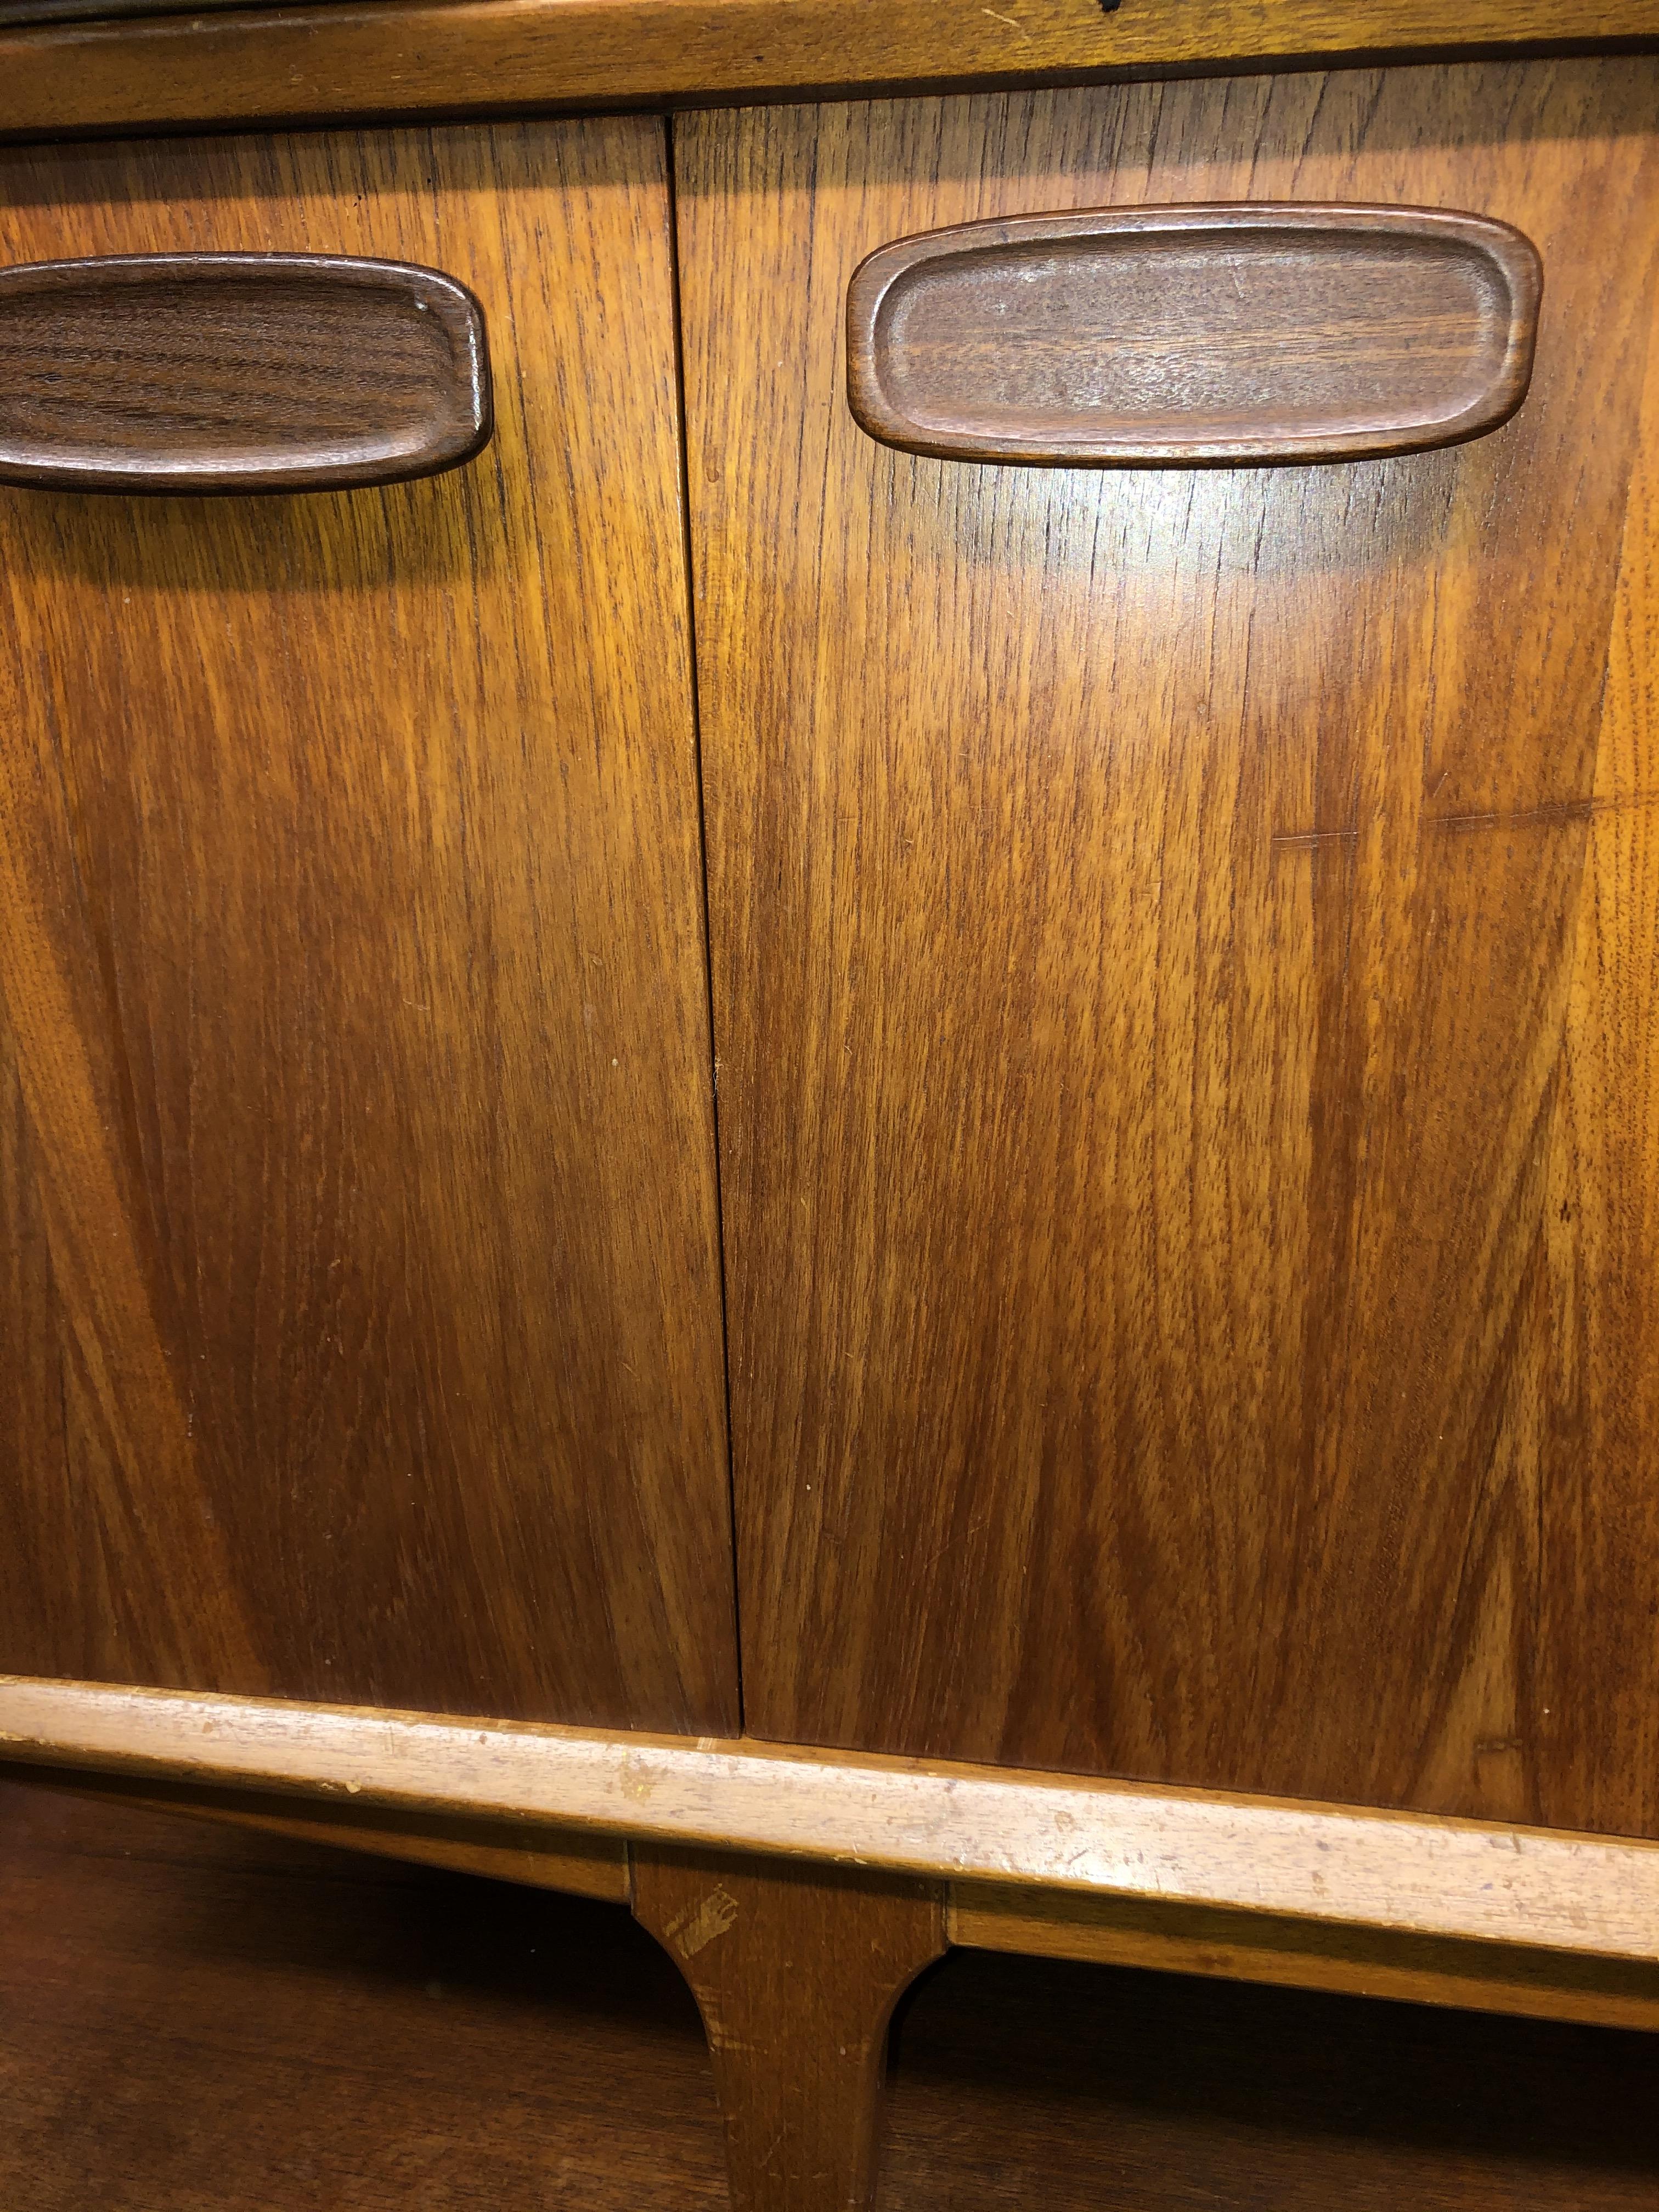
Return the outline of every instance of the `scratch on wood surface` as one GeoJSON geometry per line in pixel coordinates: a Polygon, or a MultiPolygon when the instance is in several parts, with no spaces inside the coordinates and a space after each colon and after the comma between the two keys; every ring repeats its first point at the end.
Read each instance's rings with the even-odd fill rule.
{"type": "Polygon", "coordinates": [[[670,1942],[681,1957],[690,1959],[728,1930],[738,1915],[738,1902],[722,1887],[717,1887],[692,1907],[688,1908],[669,1923],[666,1933],[670,1942]]]}
{"type": "MultiPolygon", "coordinates": [[[[1649,807],[1659,800],[1659,793],[1643,792],[1606,797],[1588,796],[1553,802],[1523,809],[1425,815],[1420,825],[1424,833],[1462,833],[1509,829],[1547,828],[1579,823],[1605,812],[1649,807]]],[[[1360,833],[1358,826],[1349,825],[1273,832],[1269,845],[1275,850],[1305,850],[1332,842],[1357,842],[1360,833]]]]}

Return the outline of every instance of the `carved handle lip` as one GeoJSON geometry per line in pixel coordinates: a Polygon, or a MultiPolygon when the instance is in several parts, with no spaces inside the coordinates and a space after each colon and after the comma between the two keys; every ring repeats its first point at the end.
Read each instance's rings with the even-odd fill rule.
{"type": "Polygon", "coordinates": [[[183,454],[161,465],[153,459],[57,459],[21,448],[0,426],[0,483],[33,488],[161,495],[234,495],[252,492],[296,494],[410,481],[448,471],[477,456],[494,434],[493,386],[484,311],[476,295],[460,279],[427,265],[380,258],[315,252],[228,251],[94,256],[0,266],[0,311],[19,296],[207,283],[286,283],[308,278],[343,292],[356,289],[393,293],[431,316],[449,343],[461,404],[427,433],[384,441],[374,452],[322,445],[279,462],[241,464],[221,453],[193,459],[183,454]]]}
{"type": "Polygon", "coordinates": [[[850,410],[862,430],[879,442],[928,458],[1061,467],[1241,467],[1350,461],[1448,447],[1502,427],[1523,404],[1530,384],[1543,282],[1542,258],[1525,234],[1498,218],[1467,210],[1393,204],[1289,201],[1174,203],[1036,214],[957,224],[890,241],[865,257],[849,279],[847,300],[848,387],[850,410]],[[1005,248],[1079,240],[1220,231],[1236,234],[1269,231],[1414,240],[1479,252],[1504,281],[1510,305],[1508,339],[1501,363],[1480,402],[1410,436],[1363,428],[1313,437],[1139,438],[1104,441],[1083,436],[1042,441],[992,433],[932,435],[905,416],[885,388],[878,350],[883,314],[896,285],[928,263],[975,257],[1005,248]]]}

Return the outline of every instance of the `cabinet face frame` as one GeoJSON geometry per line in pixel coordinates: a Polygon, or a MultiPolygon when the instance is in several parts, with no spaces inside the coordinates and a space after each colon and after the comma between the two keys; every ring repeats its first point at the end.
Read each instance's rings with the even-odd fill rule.
{"type": "Polygon", "coordinates": [[[675,123],[747,1725],[764,1738],[1627,1833],[1659,1834],[1659,1530],[1652,1480],[1654,1199],[1648,741],[1659,349],[1650,348],[1659,207],[1655,64],[1647,60],[1492,64],[694,115],[675,123]],[[1533,388],[1512,422],[1456,450],[1323,467],[1182,472],[995,468],[893,453],[864,437],[847,409],[846,287],[866,254],[939,227],[1064,210],[1238,199],[1441,204],[1512,222],[1542,251],[1545,294],[1533,388]]]}
{"type": "Polygon", "coordinates": [[[664,123],[629,118],[0,152],[0,263],[195,251],[350,254],[447,271],[477,297],[494,353],[497,430],[485,453],[442,477],[372,489],[210,499],[0,489],[8,621],[0,650],[0,1664],[17,1671],[626,1726],[731,1729],[738,1721],[709,1053],[664,123]]]}

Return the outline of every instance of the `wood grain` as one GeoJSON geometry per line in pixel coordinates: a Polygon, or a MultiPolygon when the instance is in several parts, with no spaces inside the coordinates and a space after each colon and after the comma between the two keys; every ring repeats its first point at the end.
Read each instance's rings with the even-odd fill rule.
{"type": "Polygon", "coordinates": [[[1549,1418],[1540,1468],[1540,1543],[1548,1568],[1537,1696],[1555,1717],[1592,1712],[1607,1755],[1585,1778],[1587,1817],[1599,1826],[1659,1820],[1659,1700],[1650,1692],[1659,1613],[1659,1489],[1654,1480],[1659,1422],[1659,341],[1657,302],[1621,555],[1576,936],[1568,973],[1565,1042],[1551,1131],[1547,1209],[1549,1418]]]}
{"type": "Polygon", "coordinates": [[[486,336],[477,300],[443,273],[398,263],[337,255],[189,253],[92,257],[0,268],[0,482],[121,492],[292,491],[399,482],[442,471],[472,458],[490,435],[491,391],[486,336]]]}
{"type": "Polygon", "coordinates": [[[882,246],[854,270],[848,289],[848,401],[861,428],[902,450],[962,461],[1191,466],[1374,458],[1455,443],[1498,428],[1522,403],[1531,373],[1541,271],[1531,243],[1507,225],[1454,211],[1296,201],[1267,206],[1235,201],[1201,206],[1105,210],[954,225],[882,246]]]}
{"type": "MultiPolygon", "coordinates": [[[[690,118],[677,131],[747,1721],[763,1736],[1629,1832],[1659,1831],[1659,1653],[1649,1604],[1659,1531],[1645,1439],[1620,1411],[1620,1356],[1571,1363],[1552,1288],[1577,1237],[1551,1187],[1556,1129],[1571,1073],[1573,954],[1659,244],[1659,73],[1638,61],[1411,70],[690,118]],[[842,304],[852,270],[881,242],[939,225],[1046,210],[1243,198],[1443,203],[1511,222],[1537,244],[1547,274],[1532,392],[1503,431],[1453,451],[1319,471],[1002,472],[895,455],[866,440],[845,410],[842,304]],[[1577,1404],[1623,1438],[1611,1461],[1570,1441],[1577,1404]]],[[[1611,1346],[1636,1321],[1586,1261],[1583,1293],[1611,1346]]],[[[1647,1263],[1633,1221],[1621,1228],[1627,1273],[1647,1263]]]]}
{"type": "MultiPolygon", "coordinates": [[[[470,2211],[720,2212],[727,2202],[708,2061],[693,2003],[666,1954],[617,1907],[380,1864],[0,1784],[0,2200],[29,2212],[317,2212],[470,2211]]],[[[958,1950],[927,1977],[902,2009],[894,2037],[878,2206],[890,2212],[1646,2212],[1659,2183],[1651,2120],[1652,2039],[958,1950]]]]}
{"type": "Polygon", "coordinates": [[[1109,13],[1091,0],[1018,0],[1008,9],[963,5],[958,0],[362,0],[358,3],[19,28],[0,38],[0,135],[50,137],[165,127],[544,108],[697,106],[728,99],[1164,74],[1362,58],[1659,39],[1659,0],[1138,0],[1109,13]]]}
{"type": "Polygon", "coordinates": [[[870,1756],[850,1758],[755,1743],[437,1721],[414,1716],[58,1683],[0,1680],[0,1759],[288,1796],[624,1837],[636,1841],[852,1863],[925,1877],[1036,1887],[1285,1916],[1306,1921],[1622,1959],[1659,1960],[1659,1845],[1526,1827],[870,1756]]]}
{"type": "Polygon", "coordinates": [[[670,245],[661,125],[624,122],[5,155],[0,161],[0,260],[191,250],[338,252],[445,266],[483,301],[495,341],[499,431],[484,464],[420,484],[283,501],[126,499],[14,489],[0,495],[6,617],[0,679],[0,1664],[24,1671],[675,1729],[737,1725],[699,850],[677,443],[670,245]]]}
{"type": "Polygon", "coordinates": [[[732,2212],[866,2212],[876,2203],[877,2154],[890,2020],[902,1992],[946,1948],[942,1894],[937,1886],[717,1854],[666,1853],[644,1847],[632,1852],[633,1911],[672,1957],[696,1996],[708,2036],[725,2128],[732,2212]]]}

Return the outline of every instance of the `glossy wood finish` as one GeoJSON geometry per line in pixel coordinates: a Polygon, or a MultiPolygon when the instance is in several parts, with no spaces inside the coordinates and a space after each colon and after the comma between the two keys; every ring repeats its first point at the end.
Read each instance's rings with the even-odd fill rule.
{"type": "Polygon", "coordinates": [[[1531,374],[1541,272],[1531,244],[1505,224],[1441,210],[1288,203],[1267,208],[1236,202],[1195,208],[1112,210],[952,226],[882,246],[854,271],[848,289],[848,393],[854,416],[871,435],[902,450],[965,461],[1180,465],[1370,458],[1451,444],[1498,428],[1521,404],[1531,374]]]}
{"type": "Polygon", "coordinates": [[[477,300],[443,273],[403,264],[333,255],[188,253],[97,257],[0,268],[0,482],[121,492],[289,491],[394,483],[434,474],[472,458],[490,435],[491,394],[486,335],[477,300]]]}
{"type": "MultiPolygon", "coordinates": [[[[696,2010],[666,1954],[617,1907],[425,1873],[0,1786],[0,2201],[29,2212],[317,2212],[470,2211],[720,2212],[726,2205],[719,2124],[696,2010]]],[[[1652,2039],[958,1951],[924,1978],[895,2030],[878,2212],[1646,2212],[1659,2181],[1651,2120],[1652,2039]]]]}
{"type": "Polygon", "coordinates": [[[15,489],[0,495],[5,593],[0,715],[0,1663],[13,1670],[621,1725],[732,1729],[737,1722],[708,1063],[662,125],[625,122],[20,154],[0,159],[0,259],[192,250],[337,252],[443,265],[481,300],[495,340],[499,428],[487,462],[424,483],[286,501],[112,499],[15,489]]]}
{"type": "Polygon", "coordinates": [[[1575,931],[1566,975],[1565,1040],[1550,1133],[1546,1215],[1550,1361],[1541,1480],[1548,1486],[1550,1565],[1537,1696],[1557,1716],[1579,1700],[1608,1747],[1607,1758],[1586,1779],[1586,1814],[1597,1826],[1654,1826],[1659,1806],[1659,1702],[1649,1687],[1659,1619],[1659,1493],[1653,1477],[1659,1419],[1659,333],[1651,343],[1624,533],[1575,931]]]}
{"type": "Polygon", "coordinates": [[[1008,9],[923,0],[362,0],[358,3],[175,15],[163,20],[33,26],[0,36],[0,135],[50,137],[187,125],[456,114],[470,110],[692,106],[781,95],[1157,74],[1519,46],[1659,40],[1659,0],[1138,0],[1109,13],[1092,0],[1020,0],[1008,9]]]}
{"type": "Polygon", "coordinates": [[[763,1744],[438,1722],[410,1716],[14,1680],[0,1683],[0,1758],[180,1783],[194,1790],[256,1788],[331,1803],[550,1826],[678,1846],[712,1846],[946,1878],[1268,1913],[1339,1927],[1370,1927],[1485,1945],[1498,1942],[1618,1959],[1659,1960],[1659,1845],[1519,1827],[872,1757],[848,1758],[763,1744]]]}
{"type": "Polygon", "coordinates": [[[904,1990],[946,1948],[942,1892],[936,1887],[866,1874],[719,1855],[667,1853],[645,1847],[632,1852],[634,1913],[673,1957],[696,1996],[710,2047],[726,2135],[732,2212],[868,2212],[876,2201],[878,2134],[891,2010],[904,1990]]]}
{"type": "Polygon", "coordinates": [[[1425,70],[692,118],[677,127],[747,1720],[761,1735],[1625,1832],[1659,1832],[1659,1507],[1640,1395],[1656,1369],[1645,1206],[1646,745],[1652,678],[1607,675],[1614,628],[1651,622],[1652,563],[1632,539],[1620,577],[1659,245],[1659,71],[1633,61],[1425,70]],[[1448,204],[1516,224],[1549,270],[1532,392],[1511,424],[1465,447],[1330,471],[999,473],[894,454],[866,440],[845,408],[844,289],[873,246],[933,226],[1060,208],[1293,197],[1448,204]],[[1602,952],[1573,950],[1593,908],[1602,952]]]}

